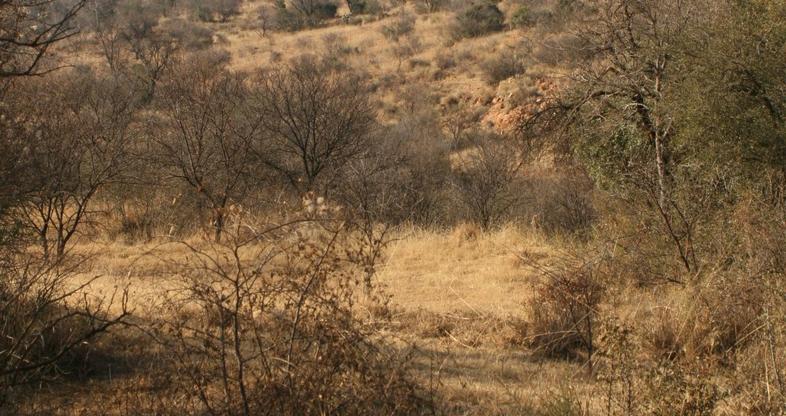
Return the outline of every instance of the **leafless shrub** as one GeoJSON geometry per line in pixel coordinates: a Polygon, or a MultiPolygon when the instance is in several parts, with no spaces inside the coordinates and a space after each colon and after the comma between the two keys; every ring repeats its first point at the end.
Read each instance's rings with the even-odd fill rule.
{"type": "Polygon", "coordinates": [[[231,17],[240,13],[240,8],[242,4],[242,0],[199,0],[197,1],[192,1],[191,6],[194,12],[199,19],[206,22],[227,22],[231,17]]]}
{"type": "Polygon", "coordinates": [[[200,197],[192,195],[192,190],[175,181],[164,181],[158,184],[118,184],[102,193],[102,201],[108,205],[107,210],[98,222],[98,229],[104,232],[111,240],[119,240],[129,244],[152,241],[158,237],[179,237],[200,232],[200,225],[193,220],[201,215],[200,197]]]}
{"type": "Polygon", "coordinates": [[[179,380],[199,410],[213,415],[236,414],[336,414],[411,414],[426,405],[408,374],[406,361],[370,340],[370,334],[353,316],[354,290],[360,282],[341,254],[343,231],[327,218],[317,222],[296,220],[283,224],[261,224],[239,221],[223,242],[204,246],[186,245],[191,255],[182,265],[182,289],[168,297],[166,315],[175,319],[161,318],[155,331],[156,341],[170,352],[173,364],[184,377],[179,380]],[[256,232],[240,232],[243,227],[256,232]]]}
{"type": "Polygon", "coordinates": [[[95,195],[101,188],[120,178],[124,169],[132,133],[129,128],[135,108],[136,101],[133,93],[111,79],[102,79],[89,74],[64,73],[57,76],[53,75],[30,83],[16,91],[17,114],[21,115],[16,122],[16,133],[27,138],[26,152],[36,176],[33,188],[20,206],[18,214],[25,222],[25,226],[35,234],[45,255],[52,251],[58,256],[62,256],[81,225],[88,220],[95,195]]]}
{"type": "Polygon", "coordinates": [[[590,55],[589,47],[581,38],[571,34],[562,33],[550,36],[537,45],[532,55],[535,61],[551,65],[556,65],[574,63],[586,58],[590,55]]]}
{"type": "Polygon", "coordinates": [[[484,74],[488,83],[492,85],[495,85],[504,80],[522,74],[526,71],[526,67],[521,56],[518,56],[515,52],[503,50],[494,54],[480,63],[480,67],[484,74]]]}
{"type": "Polygon", "coordinates": [[[320,54],[324,64],[338,71],[348,71],[351,69],[350,65],[347,61],[351,55],[357,52],[357,49],[351,46],[345,37],[334,33],[329,33],[322,37],[322,49],[320,54]]]}
{"type": "Polygon", "coordinates": [[[403,60],[417,52],[420,47],[419,39],[413,33],[416,21],[416,16],[406,12],[402,12],[386,24],[381,27],[381,32],[388,40],[394,44],[393,50],[398,60],[398,68],[400,71],[403,60]]]}
{"type": "Polygon", "coordinates": [[[598,379],[603,385],[605,396],[604,411],[609,415],[621,414],[626,415],[633,415],[641,411],[641,382],[640,377],[644,367],[637,356],[640,349],[640,345],[635,338],[631,329],[613,318],[607,318],[602,322],[598,331],[598,379]]]}
{"type": "Polygon", "coordinates": [[[372,278],[375,274],[377,264],[381,262],[385,249],[390,241],[390,233],[394,226],[407,219],[413,207],[405,205],[413,200],[409,193],[406,180],[400,171],[408,156],[397,146],[401,144],[385,139],[381,145],[372,146],[361,156],[349,162],[344,171],[343,178],[337,187],[336,198],[341,204],[342,214],[348,218],[347,226],[350,232],[349,240],[345,250],[348,257],[356,264],[363,268],[363,278],[367,292],[372,289],[372,278]]]}
{"type": "Polygon", "coordinates": [[[444,101],[442,112],[441,125],[446,132],[451,146],[455,150],[460,150],[465,146],[471,144],[469,139],[471,138],[475,128],[479,122],[484,110],[482,107],[474,107],[464,100],[455,97],[451,97],[444,101]]]}
{"type": "MultiPolygon", "coordinates": [[[[186,33],[181,31],[165,32],[158,26],[163,10],[158,3],[138,0],[118,5],[107,18],[97,22],[96,36],[110,70],[115,76],[124,78],[137,85],[138,89],[144,91],[144,98],[149,101],[153,97],[157,83],[173,60],[180,48],[180,43],[186,40],[172,37],[186,33]]],[[[110,10],[115,6],[107,5],[110,10]]]]}
{"type": "Polygon", "coordinates": [[[0,81],[14,77],[37,75],[51,70],[51,65],[45,68],[41,65],[51,46],[74,35],[76,31],[73,25],[75,17],[85,4],[86,0],[73,1],[60,11],[56,9],[57,4],[56,0],[7,0],[0,3],[0,25],[3,29],[3,35],[0,41],[0,81]]]}
{"type": "Polygon", "coordinates": [[[590,375],[593,370],[593,356],[596,350],[597,324],[599,313],[598,307],[606,289],[599,271],[599,261],[595,259],[586,259],[573,255],[565,255],[557,261],[546,264],[531,261],[527,262],[539,275],[536,285],[536,295],[531,301],[529,309],[530,331],[527,336],[528,343],[537,352],[548,356],[564,358],[576,358],[585,353],[584,360],[590,375]]]}
{"type": "Polygon", "coordinates": [[[234,203],[242,203],[249,189],[255,164],[251,150],[252,140],[258,128],[258,117],[252,113],[245,99],[247,93],[243,78],[241,74],[215,68],[209,60],[194,61],[183,63],[161,91],[161,125],[154,126],[159,133],[154,139],[158,146],[158,153],[155,157],[170,177],[179,180],[190,188],[210,212],[210,224],[214,230],[214,239],[219,240],[224,227],[229,207],[234,203]]]}
{"type": "Polygon", "coordinates": [[[538,230],[550,235],[557,234],[582,235],[586,236],[592,224],[596,221],[597,213],[592,200],[592,182],[580,172],[570,171],[558,174],[541,172],[531,169],[530,174],[526,176],[524,188],[529,196],[523,207],[522,217],[529,220],[529,225],[538,230]]]}
{"type": "Polygon", "coordinates": [[[38,259],[23,253],[15,253],[4,250],[3,259],[0,263],[0,410],[27,385],[57,378],[88,358],[80,354],[89,342],[115,326],[124,323],[129,314],[126,307],[127,293],[118,289],[106,297],[88,295],[88,288],[98,277],[93,277],[74,285],[73,280],[75,274],[82,265],[79,261],[60,259],[54,261],[38,259]]]}
{"type": "Polygon", "coordinates": [[[477,147],[466,149],[460,158],[461,164],[458,171],[455,175],[454,184],[467,210],[467,216],[478,223],[482,228],[487,228],[503,217],[518,200],[518,195],[512,192],[512,187],[522,162],[522,156],[517,153],[504,138],[492,138],[475,141],[477,147]]]}

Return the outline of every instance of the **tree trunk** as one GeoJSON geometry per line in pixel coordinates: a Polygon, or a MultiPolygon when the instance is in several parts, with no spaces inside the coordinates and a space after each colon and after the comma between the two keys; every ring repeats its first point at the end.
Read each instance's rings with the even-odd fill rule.
{"type": "Polygon", "coordinates": [[[214,215],[214,225],[215,229],[214,234],[214,241],[219,244],[221,240],[221,235],[223,231],[225,219],[225,216],[221,209],[216,209],[214,215]]]}
{"type": "Polygon", "coordinates": [[[658,202],[664,213],[668,210],[667,203],[668,205],[667,175],[668,175],[667,171],[665,153],[665,144],[662,136],[656,132],[654,134],[656,166],[657,169],[659,194],[658,202]]]}

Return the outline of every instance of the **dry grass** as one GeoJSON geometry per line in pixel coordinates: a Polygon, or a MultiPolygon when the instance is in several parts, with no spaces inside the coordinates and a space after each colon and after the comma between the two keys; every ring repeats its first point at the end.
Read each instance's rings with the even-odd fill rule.
{"type": "MultiPolygon", "coordinates": [[[[552,250],[549,241],[510,225],[485,233],[469,223],[448,231],[433,231],[411,228],[399,231],[387,252],[385,264],[378,277],[386,292],[392,296],[390,307],[392,314],[390,323],[379,330],[383,333],[402,340],[402,345],[416,344],[415,365],[424,383],[435,383],[436,391],[455,411],[464,414],[505,414],[537,400],[544,393],[543,386],[555,386],[582,373],[581,365],[571,363],[544,363],[531,357],[522,345],[521,337],[524,333],[524,304],[529,296],[530,276],[519,260],[521,255],[547,256],[552,250]]],[[[74,246],[74,252],[93,254],[89,272],[81,277],[103,275],[91,288],[96,292],[107,292],[118,286],[129,286],[131,307],[139,318],[149,317],[161,301],[163,292],[174,288],[174,276],[179,272],[167,259],[186,257],[188,250],[184,245],[167,242],[130,245],[114,242],[93,241],[74,246]]],[[[136,399],[125,396],[140,387],[155,382],[142,374],[132,374],[113,381],[121,393],[114,394],[99,383],[75,386],[74,398],[58,405],[65,409],[86,408],[90,401],[79,400],[85,389],[117,402],[136,399]]]]}
{"type": "MultiPolygon", "coordinates": [[[[519,260],[522,253],[545,257],[552,251],[549,242],[542,237],[510,225],[485,233],[471,225],[464,224],[450,231],[430,231],[412,228],[399,231],[386,253],[386,260],[377,278],[387,294],[391,295],[394,308],[409,312],[421,310],[437,314],[463,313],[500,319],[522,318],[529,293],[530,276],[519,260]]],[[[172,289],[172,277],[178,273],[178,265],[171,259],[182,259],[191,252],[186,246],[170,241],[161,241],[131,245],[109,241],[83,242],[72,247],[74,253],[90,256],[89,269],[79,276],[84,277],[101,276],[94,284],[94,290],[105,292],[115,287],[129,286],[131,306],[146,309],[161,291],[172,289]]],[[[200,239],[194,238],[189,243],[198,243],[200,239]]]]}
{"type": "Polygon", "coordinates": [[[388,251],[386,266],[380,271],[379,280],[393,297],[394,304],[406,310],[421,308],[434,313],[448,313],[458,311],[498,317],[521,317],[523,306],[529,295],[527,272],[520,266],[519,255],[525,250],[543,254],[549,253],[549,246],[543,239],[531,234],[527,234],[510,225],[484,234],[464,226],[452,231],[440,232],[409,230],[402,233],[400,240],[391,245],[388,251]]]}

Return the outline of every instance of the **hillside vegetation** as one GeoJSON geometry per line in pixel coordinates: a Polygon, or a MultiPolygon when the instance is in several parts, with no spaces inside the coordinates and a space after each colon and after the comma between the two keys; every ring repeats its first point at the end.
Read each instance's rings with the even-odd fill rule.
{"type": "Polygon", "coordinates": [[[786,413],[786,4],[781,0],[165,0],[0,0],[0,414],[19,415],[780,415],[786,413]]]}

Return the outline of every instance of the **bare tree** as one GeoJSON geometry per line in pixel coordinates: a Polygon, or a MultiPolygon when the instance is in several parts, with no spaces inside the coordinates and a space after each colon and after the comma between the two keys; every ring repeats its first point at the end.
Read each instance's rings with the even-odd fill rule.
{"type": "Polygon", "coordinates": [[[127,290],[116,290],[105,297],[88,295],[86,290],[99,277],[93,277],[73,286],[73,279],[78,268],[83,266],[81,262],[45,261],[26,255],[4,251],[0,269],[0,409],[12,399],[11,395],[16,387],[49,378],[53,378],[68,370],[57,366],[63,359],[71,355],[77,358],[78,350],[83,349],[88,341],[126,321],[130,313],[127,307],[127,290]]]}
{"type": "Polygon", "coordinates": [[[258,142],[256,150],[267,164],[286,178],[293,188],[300,192],[315,191],[325,194],[329,191],[342,167],[365,148],[365,142],[374,121],[374,117],[365,84],[361,78],[353,73],[339,70],[310,57],[305,57],[274,71],[261,74],[254,92],[255,105],[262,119],[261,138],[258,142]]]}
{"type": "MultiPolygon", "coordinates": [[[[50,71],[51,67],[42,67],[42,62],[53,45],[72,36],[75,32],[71,24],[78,11],[82,8],[86,0],[73,2],[70,8],[56,18],[51,15],[54,9],[54,0],[0,0],[0,178],[0,220],[4,220],[6,212],[18,203],[19,199],[31,189],[29,159],[25,154],[25,139],[16,133],[18,123],[4,96],[7,92],[11,80],[26,76],[38,75],[50,71]]],[[[0,244],[8,243],[8,234],[14,232],[3,225],[3,229],[0,233],[0,244]]]]}
{"type": "Polygon", "coordinates": [[[501,218],[521,196],[511,190],[524,159],[502,138],[488,138],[482,137],[476,141],[476,147],[468,149],[460,156],[461,164],[454,180],[454,184],[469,212],[469,216],[483,228],[487,228],[495,221],[501,218]]]}
{"type": "Polygon", "coordinates": [[[478,108],[471,108],[469,104],[464,101],[455,100],[447,103],[444,107],[441,122],[443,129],[447,131],[448,137],[450,144],[453,149],[459,149],[466,140],[471,132],[472,128],[478,124],[482,114],[482,109],[478,108]]]}
{"type": "Polygon", "coordinates": [[[389,23],[381,27],[381,32],[388,40],[394,44],[392,49],[398,60],[398,70],[400,71],[404,59],[413,55],[420,49],[419,39],[414,36],[414,32],[416,20],[416,16],[410,13],[402,12],[389,23]]]}
{"type": "MultiPolygon", "coordinates": [[[[152,99],[157,84],[166,70],[173,62],[182,45],[188,41],[185,31],[178,34],[169,32],[160,27],[159,20],[166,10],[159,4],[139,0],[119,5],[113,18],[104,19],[97,23],[96,34],[107,62],[112,71],[139,85],[140,90],[145,91],[144,99],[148,100],[152,99]]],[[[168,21],[170,25],[176,23],[174,19],[168,21]]]]}
{"type": "Polygon", "coordinates": [[[214,66],[210,59],[200,61],[201,57],[183,64],[175,70],[161,92],[161,119],[154,138],[159,148],[158,160],[170,176],[181,181],[192,189],[201,201],[206,202],[211,213],[210,221],[214,229],[214,239],[219,242],[225,224],[227,209],[230,204],[242,202],[248,191],[255,166],[249,143],[258,130],[258,117],[250,112],[246,102],[247,93],[244,76],[214,66]]]}
{"type": "Polygon", "coordinates": [[[70,2],[69,6],[59,13],[54,7],[56,0],[0,0],[0,79],[10,77],[36,75],[51,69],[41,67],[42,60],[53,45],[72,36],[76,33],[72,24],[74,18],[84,5],[87,0],[77,0],[70,2]]]}
{"type": "Polygon", "coordinates": [[[66,72],[58,76],[51,76],[41,80],[32,80],[19,88],[15,95],[16,111],[24,116],[16,131],[27,139],[25,154],[35,175],[30,178],[34,185],[18,210],[28,229],[35,231],[45,256],[53,249],[58,257],[63,256],[67,246],[90,213],[91,204],[98,190],[121,175],[131,136],[129,128],[134,109],[135,96],[112,80],[66,72]]]}

